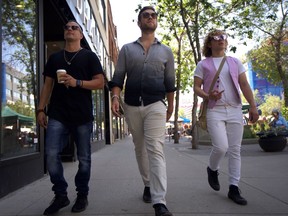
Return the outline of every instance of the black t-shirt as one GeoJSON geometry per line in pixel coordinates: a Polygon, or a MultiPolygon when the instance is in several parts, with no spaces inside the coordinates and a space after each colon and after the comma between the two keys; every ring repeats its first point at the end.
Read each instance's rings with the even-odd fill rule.
{"type": "MultiPolygon", "coordinates": [[[[92,101],[92,91],[86,89],[75,87],[70,87],[68,88],[63,84],[57,82],[57,78],[56,71],[59,69],[65,69],[67,73],[76,79],[83,80],[92,80],[92,76],[103,73],[103,70],[100,62],[96,54],[91,51],[86,49],[82,49],[72,60],[70,65],[68,65],[64,58],[64,50],[53,54],[50,56],[44,69],[43,75],[48,76],[54,79],[54,85],[48,108],[48,116],[65,124],[72,125],[81,125],[93,120],[92,101]]],[[[70,61],[76,52],[70,53],[66,51],[66,59],[70,61]]]]}

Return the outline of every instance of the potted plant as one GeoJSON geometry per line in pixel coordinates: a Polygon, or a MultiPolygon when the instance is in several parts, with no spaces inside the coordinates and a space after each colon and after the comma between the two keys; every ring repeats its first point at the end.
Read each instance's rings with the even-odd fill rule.
{"type": "Polygon", "coordinates": [[[261,148],[266,152],[273,152],[280,151],[284,150],[287,144],[288,131],[287,128],[279,127],[273,127],[266,130],[262,126],[262,130],[255,134],[259,137],[258,142],[261,148]]]}

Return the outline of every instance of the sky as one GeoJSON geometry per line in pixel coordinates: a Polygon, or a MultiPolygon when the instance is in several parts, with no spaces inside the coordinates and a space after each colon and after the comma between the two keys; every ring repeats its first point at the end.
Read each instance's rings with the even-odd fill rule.
{"type": "MultiPolygon", "coordinates": [[[[142,3],[144,5],[149,5],[149,0],[110,0],[112,10],[113,22],[117,27],[117,31],[118,45],[120,49],[124,44],[134,41],[140,37],[141,33],[137,24],[137,15],[139,14],[134,11],[137,9],[138,5],[142,3]]],[[[240,41],[232,40],[232,38],[227,38],[230,45],[237,46],[237,53],[229,52],[226,54],[229,55],[240,58],[250,49],[252,48],[252,42],[248,40],[248,46],[240,45],[240,41]]],[[[157,36],[157,30],[156,33],[157,36]]]]}
{"type": "Polygon", "coordinates": [[[137,10],[138,5],[145,1],[142,0],[110,0],[110,2],[112,10],[113,21],[114,23],[117,27],[117,31],[118,45],[120,49],[124,44],[137,40],[141,33],[137,24],[137,15],[138,15],[135,11],[136,8],[137,10]],[[135,20],[134,22],[132,21],[135,20]]]}

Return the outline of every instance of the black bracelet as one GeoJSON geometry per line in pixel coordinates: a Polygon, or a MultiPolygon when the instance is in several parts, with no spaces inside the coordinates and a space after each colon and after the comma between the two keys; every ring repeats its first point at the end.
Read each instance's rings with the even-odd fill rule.
{"type": "Polygon", "coordinates": [[[46,115],[46,113],[44,109],[40,109],[36,110],[36,113],[37,115],[42,112],[46,115]]]}

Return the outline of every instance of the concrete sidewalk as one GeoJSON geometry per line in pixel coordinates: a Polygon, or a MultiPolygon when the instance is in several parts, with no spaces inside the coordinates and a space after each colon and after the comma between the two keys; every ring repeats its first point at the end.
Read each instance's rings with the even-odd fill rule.
{"type": "MultiPolygon", "coordinates": [[[[165,145],[165,150],[167,163],[168,183],[167,206],[174,216],[208,216],[213,215],[248,216],[270,215],[268,216],[288,215],[288,148],[281,152],[269,153],[262,151],[258,144],[242,145],[242,178],[240,184],[241,193],[248,201],[248,206],[239,206],[227,198],[228,187],[227,178],[227,157],[222,161],[219,178],[222,189],[218,192],[214,191],[208,186],[206,169],[211,146],[200,145],[198,150],[192,150],[189,138],[182,137],[179,144],[175,144],[167,139],[165,145]]],[[[71,202],[69,206],[60,210],[56,215],[66,216],[70,215],[93,216],[154,216],[154,211],[151,204],[147,204],[142,201],[142,194],[144,187],[137,167],[132,140],[130,136],[118,141],[112,145],[108,145],[92,154],[92,174],[90,184],[89,206],[85,212],[79,213],[71,213],[71,208],[76,195],[74,183],[74,178],[77,168],[77,162],[64,163],[65,167],[65,175],[69,184],[68,196],[71,202]]],[[[40,216],[53,197],[49,176],[45,177],[23,188],[0,199],[0,216],[40,216]]]]}

